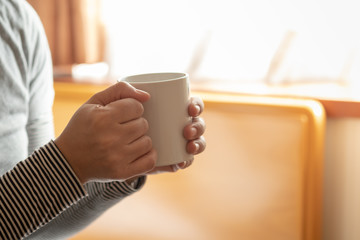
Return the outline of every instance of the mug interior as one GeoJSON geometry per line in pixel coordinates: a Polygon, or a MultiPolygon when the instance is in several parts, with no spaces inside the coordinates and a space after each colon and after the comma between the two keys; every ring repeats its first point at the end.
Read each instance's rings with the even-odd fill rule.
{"type": "Polygon", "coordinates": [[[185,73],[167,72],[163,72],[165,73],[154,73],[144,74],[129,76],[122,80],[131,83],[146,83],[153,82],[151,83],[158,82],[171,81],[184,78],[187,77],[187,74],[185,73]]]}

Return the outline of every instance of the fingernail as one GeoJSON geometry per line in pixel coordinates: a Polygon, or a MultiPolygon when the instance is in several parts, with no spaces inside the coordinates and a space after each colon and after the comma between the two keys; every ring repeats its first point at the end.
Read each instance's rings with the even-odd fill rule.
{"type": "Polygon", "coordinates": [[[194,127],[192,127],[191,130],[191,137],[195,137],[196,133],[197,133],[197,129],[194,127]]]}
{"type": "Polygon", "coordinates": [[[195,152],[198,152],[200,147],[201,146],[197,143],[195,143],[195,152]]]}
{"type": "Polygon", "coordinates": [[[200,113],[201,109],[199,105],[195,105],[195,109],[196,108],[198,113],[200,113]]]}

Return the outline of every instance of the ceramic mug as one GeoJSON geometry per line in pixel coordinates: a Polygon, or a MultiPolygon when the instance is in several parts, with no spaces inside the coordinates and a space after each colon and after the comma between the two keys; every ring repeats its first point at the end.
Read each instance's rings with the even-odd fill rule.
{"type": "Polygon", "coordinates": [[[188,74],[184,73],[170,72],[165,72],[161,73],[152,73],[129,76],[119,80],[124,81],[129,83],[136,88],[148,92],[151,96],[150,100],[144,103],[144,113],[143,117],[149,122],[149,130],[147,134],[152,140],[152,144],[158,155],[156,166],[165,166],[180,163],[191,159],[194,157],[186,151],[187,140],[183,137],[183,130],[185,126],[191,122],[191,118],[188,113],[189,95],[189,79],[188,74]]]}

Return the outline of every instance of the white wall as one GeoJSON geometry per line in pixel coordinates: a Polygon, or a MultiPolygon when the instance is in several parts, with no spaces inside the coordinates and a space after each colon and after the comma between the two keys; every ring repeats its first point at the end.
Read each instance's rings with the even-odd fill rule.
{"type": "Polygon", "coordinates": [[[327,123],[325,154],[325,159],[324,214],[324,231],[323,240],[356,240],[360,239],[360,230],[359,226],[360,220],[360,133],[360,119],[346,118],[329,119],[327,123]]]}

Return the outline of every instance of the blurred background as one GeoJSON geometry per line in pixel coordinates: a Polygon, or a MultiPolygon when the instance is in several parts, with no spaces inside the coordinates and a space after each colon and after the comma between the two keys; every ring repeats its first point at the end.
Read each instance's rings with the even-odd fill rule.
{"type": "Polygon", "coordinates": [[[150,177],[144,189],[117,205],[72,240],[88,239],[225,240],[299,239],[352,240],[360,239],[360,233],[356,224],[360,219],[360,191],[357,184],[360,180],[360,148],[356,145],[360,140],[360,34],[358,4],[356,0],[135,0],[50,0],[44,1],[28,0],[39,14],[45,28],[53,58],[56,96],[54,106],[56,134],[60,133],[77,107],[96,91],[101,90],[119,78],[132,74],[165,71],[189,72],[193,93],[204,98],[206,109],[202,115],[207,123],[207,150],[196,158],[194,166],[183,172],[150,177]]]}
{"type": "Polygon", "coordinates": [[[115,77],[138,73],[164,71],[186,71],[192,73],[192,81],[231,81],[239,83],[253,83],[264,82],[273,83],[314,81],[351,82],[359,77],[359,43],[360,34],[358,24],[360,17],[357,13],[357,3],[353,0],[301,0],[276,0],[272,1],[256,0],[251,1],[217,0],[210,1],[200,0],[160,0],[148,1],[144,0],[130,1],[104,0],[50,0],[45,2],[30,0],[43,20],[53,55],[54,65],[106,62],[109,66],[109,74],[115,77]]]}

